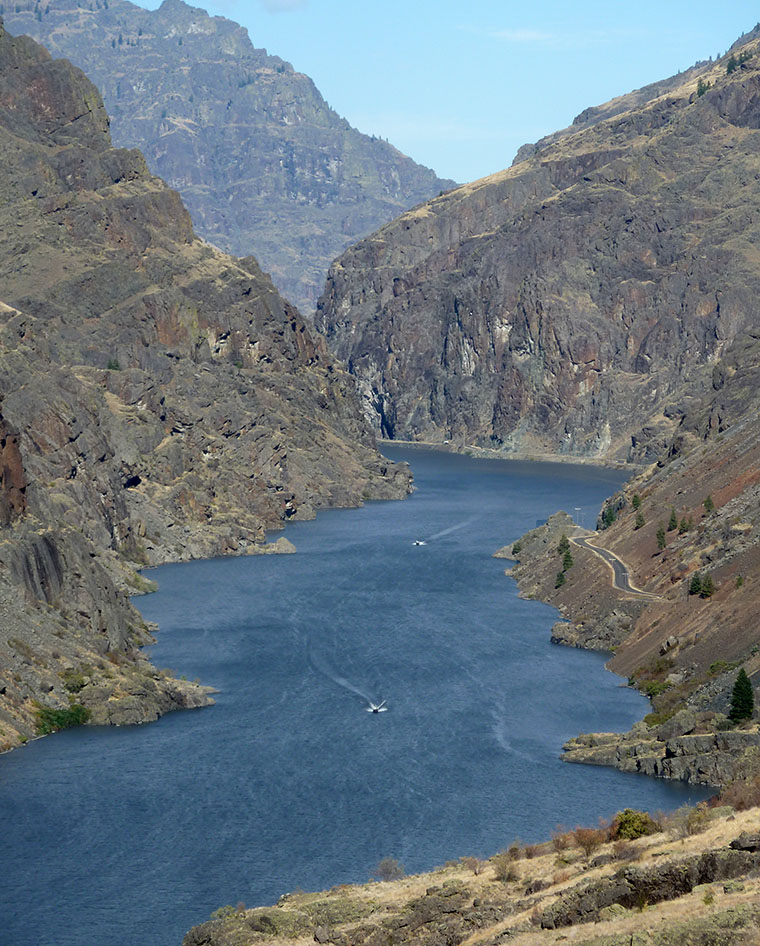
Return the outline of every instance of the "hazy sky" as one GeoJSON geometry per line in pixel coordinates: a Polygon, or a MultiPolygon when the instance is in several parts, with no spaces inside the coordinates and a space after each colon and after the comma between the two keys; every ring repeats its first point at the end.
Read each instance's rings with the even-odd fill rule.
{"type": "MultiPolygon", "coordinates": [[[[509,166],[519,145],[569,124],[580,110],[685,69],[696,61],[719,54],[760,19],[760,4],[746,0],[641,0],[637,2],[550,0],[346,0],[214,0],[195,4],[246,25],[254,45],[291,62],[297,70],[308,73],[331,106],[362,132],[381,136],[440,175],[463,183],[509,166]]],[[[157,0],[139,0],[144,7],[157,8],[157,0]]]]}

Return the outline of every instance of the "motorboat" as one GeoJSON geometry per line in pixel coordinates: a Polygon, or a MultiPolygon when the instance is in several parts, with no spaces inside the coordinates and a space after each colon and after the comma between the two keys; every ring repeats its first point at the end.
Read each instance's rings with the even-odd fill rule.
{"type": "Polygon", "coordinates": [[[385,699],[378,704],[370,702],[368,708],[367,706],[367,711],[373,713],[379,713],[387,711],[386,703],[385,699]]]}

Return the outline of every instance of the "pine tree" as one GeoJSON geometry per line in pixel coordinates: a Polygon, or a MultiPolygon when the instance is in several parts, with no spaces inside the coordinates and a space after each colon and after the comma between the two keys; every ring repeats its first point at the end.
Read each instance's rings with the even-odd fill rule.
{"type": "Polygon", "coordinates": [[[731,697],[731,705],[729,713],[729,718],[736,722],[752,717],[754,709],[754,698],[752,684],[744,669],[741,667],[734,685],[731,697]]]}
{"type": "Polygon", "coordinates": [[[692,577],[689,587],[689,595],[699,595],[702,590],[702,578],[700,573],[696,572],[692,577]]]}
{"type": "Polygon", "coordinates": [[[555,582],[555,588],[558,588],[565,584],[566,579],[564,571],[558,571],[555,582]]]}
{"type": "Polygon", "coordinates": [[[703,503],[705,510],[708,515],[712,513],[715,509],[715,505],[711,495],[708,495],[703,503]]]}
{"type": "Polygon", "coordinates": [[[563,556],[562,570],[566,571],[574,565],[574,561],[569,546],[563,556]]]}
{"type": "Polygon", "coordinates": [[[676,513],[674,508],[672,507],[670,516],[667,527],[668,531],[672,531],[676,529],[678,525],[678,521],[676,513]]]}
{"type": "Polygon", "coordinates": [[[557,550],[559,555],[564,555],[569,549],[569,541],[567,535],[563,534],[558,544],[557,550]]]}
{"type": "Polygon", "coordinates": [[[710,574],[708,573],[703,577],[702,581],[700,594],[702,598],[706,598],[711,597],[715,589],[713,580],[710,574]]]}
{"type": "Polygon", "coordinates": [[[635,494],[632,498],[632,505],[634,510],[638,511],[640,507],[642,502],[641,498],[639,494],[635,494]]]}
{"type": "Polygon", "coordinates": [[[644,515],[639,508],[636,515],[635,524],[634,528],[637,530],[644,526],[645,522],[644,515]]]}
{"type": "Polygon", "coordinates": [[[658,550],[664,550],[666,547],[666,539],[664,525],[660,523],[656,534],[657,540],[657,544],[658,550]]]}

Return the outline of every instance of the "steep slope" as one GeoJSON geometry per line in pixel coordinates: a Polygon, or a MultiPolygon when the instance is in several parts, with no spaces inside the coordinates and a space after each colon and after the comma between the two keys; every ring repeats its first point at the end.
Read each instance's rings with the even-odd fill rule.
{"type": "Polygon", "coordinates": [[[292,517],[310,517],[318,506],[358,504],[366,497],[399,497],[407,491],[409,473],[378,456],[371,433],[362,422],[350,379],[251,259],[232,259],[197,238],[179,196],[150,174],[140,153],[111,147],[106,111],[94,86],[66,61],[55,61],[30,38],[12,39],[0,25],[0,446],[0,607],[0,747],[33,733],[37,699],[50,708],[66,708],[70,697],[93,711],[93,721],[139,721],[177,704],[208,701],[201,689],[162,678],[135,651],[149,634],[123,592],[145,588],[130,566],[225,553],[264,550],[265,532],[292,517]]]}
{"type": "Polygon", "coordinates": [[[569,623],[559,623],[552,629],[555,642],[614,652],[608,665],[652,697],[652,713],[627,736],[581,737],[569,745],[568,760],[613,765],[626,770],[721,785],[742,771],[760,772],[760,734],[754,724],[734,730],[726,717],[738,668],[743,666],[756,690],[760,679],[760,631],[757,625],[760,591],[756,578],[760,564],[760,336],[754,329],[751,337],[735,342],[714,365],[711,391],[687,406],[667,455],[631,481],[607,503],[593,544],[616,554],[628,568],[632,585],[648,594],[648,598],[614,589],[610,568],[590,549],[571,544],[573,564],[558,581],[563,556],[557,550],[561,535],[579,533],[569,517],[558,517],[521,539],[514,551],[520,562],[512,571],[523,594],[555,603],[569,623]]]}
{"type": "Polygon", "coordinates": [[[305,312],[313,311],[330,262],[351,243],[412,206],[453,185],[412,161],[386,142],[359,133],[329,107],[308,77],[295,71],[290,64],[253,46],[243,27],[177,0],[165,0],[157,11],[147,11],[125,0],[48,0],[0,4],[8,29],[33,36],[55,55],[64,56],[83,69],[101,91],[112,120],[112,136],[117,145],[142,148],[150,169],[181,193],[199,233],[220,248],[240,256],[254,254],[282,292],[305,312]]]}
{"type": "MultiPolygon", "coordinates": [[[[643,460],[659,455],[683,413],[682,398],[703,392],[710,383],[709,364],[755,323],[759,285],[757,164],[760,145],[760,56],[727,71],[727,60],[704,65],[641,95],[600,110],[506,171],[455,190],[405,214],[349,250],[332,266],[315,321],[361,383],[367,414],[386,437],[477,444],[510,451],[643,460]]],[[[758,43],[752,36],[735,53],[753,53],[758,43]]]]}

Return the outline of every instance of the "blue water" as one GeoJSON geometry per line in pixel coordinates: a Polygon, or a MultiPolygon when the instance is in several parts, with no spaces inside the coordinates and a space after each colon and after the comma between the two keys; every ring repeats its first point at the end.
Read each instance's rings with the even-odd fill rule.
{"type": "Polygon", "coordinates": [[[297,555],[213,560],[156,569],[159,593],[136,600],[146,618],[161,624],[153,662],[220,688],[215,708],[169,715],[151,726],[76,730],[37,741],[0,759],[1,877],[0,888],[0,946],[179,946],[185,931],[225,903],[265,904],[296,888],[312,889],[368,879],[381,857],[396,857],[412,872],[467,854],[490,855],[517,839],[543,840],[556,825],[591,824],[625,806],[665,810],[704,797],[705,792],[600,768],[567,765],[558,760],[563,741],[581,731],[627,728],[647,710],[646,701],[606,671],[598,654],[552,646],[548,634],[557,612],[541,603],[521,600],[492,552],[559,508],[580,507],[587,524],[621,480],[620,473],[561,465],[484,461],[438,453],[388,448],[388,455],[411,461],[418,490],[407,500],[321,513],[315,522],[291,524],[286,533],[299,549],[297,555]],[[387,699],[388,713],[366,713],[367,700],[387,699]]]}

